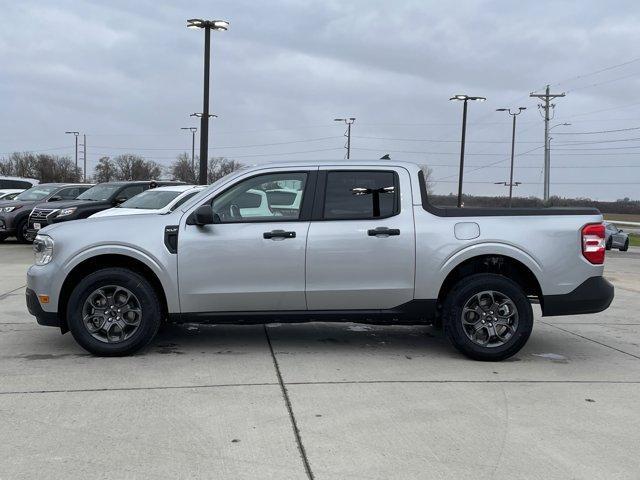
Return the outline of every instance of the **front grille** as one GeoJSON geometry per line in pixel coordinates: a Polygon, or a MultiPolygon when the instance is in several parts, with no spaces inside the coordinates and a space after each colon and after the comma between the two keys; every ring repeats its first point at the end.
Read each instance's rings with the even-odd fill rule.
{"type": "Polygon", "coordinates": [[[31,222],[35,221],[46,220],[47,216],[52,213],[56,209],[51,209],[37,208],[39,209],[34,209],[31,213],[29,218],[31,222]]]}

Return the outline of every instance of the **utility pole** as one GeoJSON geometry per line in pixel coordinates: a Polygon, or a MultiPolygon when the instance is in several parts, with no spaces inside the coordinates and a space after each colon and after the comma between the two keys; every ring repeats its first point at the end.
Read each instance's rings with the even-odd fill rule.
{"type": "Polygon", "coordinates": [[[77,131],[65,131],[65,134],[73,134],[75,138],[75,172],[77,176],[78,170],[78,138],[79,132],[77,131]]]}
{"type": "Polygon", "coordinates": [[[191,131],[192,135],[192,147],[191,164],[191,168],[195,176],[195,132],[197,131],[197,127],[181,127],[181,130],[187,130],[191,131]]]}
{"type": "Polygon", "coordinates": [[[547,85],[544,94],[536,94],[532,92],[529,96],[541,99],[544,103],[538,105],[538,107],[544,110],[545,133],[544,168],[544,199],[545,203],[549,201],[550,183],[550,148],[549,133],[550,109],[555,108],[555,104],[550,103],[553,99],[565,96],[565,93],[555,94],[550,93],[550,85],[547,85]]]}
{"type": "Polygon", "coordinates": [[[511,153],[510,178],[508,186],[509,186],[509,208],[513,207],[512,206],[513,186],[518,186],[513,183],[514,165],[515,141],[516,123],[516,117],[524,110],[526,110],[526,107],[518,107],[518,110],[512,113],[511,109],[501,108],[495,111],[505,111],[512,116],[512,130],[511,153]]]}
{"type": "Polygon", "coordinates": [[[86,134],[83,134],[83,145],[82,143],[83,151],[83,182],[85,182],[86,184],[87,178],[86,172],[87,166],[87,149],[86,134]]]}
{"type": "Polygon", "coordinates": [[[344,122],[347,126],[347,130],[344,134],[347,138],[346,150],[347,149],[346,159],[350,159],[351,139],[351,127],[357,118],[353,117],[347,118],[335,118],[334,121],[340,122],[344,122]]]}

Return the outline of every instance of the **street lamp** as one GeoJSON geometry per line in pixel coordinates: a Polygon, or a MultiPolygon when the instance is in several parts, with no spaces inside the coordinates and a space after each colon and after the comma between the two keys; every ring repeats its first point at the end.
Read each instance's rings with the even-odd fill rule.
{"type": "Polygon", "coordinates": [[[351,127],[354,122],[355,122],[356,118],[354,117],[349,117],[347,118],[335,118],[334,121],[339,122],[344,122],[347,126],[347,133],[346,131],[345,135],[347,138],[347,144],[346,146],[347,150],[347,154],[346,158],[350,160],[351,131],[351,127]]]}
{"type": "Polygon", "coordinates": [[[194,161],[195,155],[195,134],[197,131],[197,127],[181,127],[181,130],[189,130],[192,134],[192,147],[191,164],[191,168],[195,176],[195,159],[194,161]]]}
{"type": "Polygon", "coordinates": [[[453,101],[463,101],[463,111],[462,128],[461,143],[460,164],[457,207],[462,208],[462,187],[463,183],[464,161],[465,140],[466,132],[467,106],[467,101],[486,101],[485,97],[462,95],[455,95],[448,100],[453,101]]]}
{"type": "Polygon", "coordinates": [[[218,31],[224,31],[228,30],[229,22],[222,20],[189,19],[187,22],[187,28],[199,28],[204,29],[205,33],[204,64],[204,80],[203,103],[203,112],[201,117],[200,136],[200,154],[199,177],[199,183],[203,185],[206,184],[207,178],[208,156],[208,133],[209,105],[210,49],[210,34],[211,30],[218,31]]]}
{"type": "Polygon", "coordinates": [[[75,168],[76,176],[78,173],[78,140],[79,132],[77,131],[65,131],[65,134],[73,134],[75,138],[75,168]]]}
{"type": "MultiPolygon", "coordinates": [[[[516,122],[516,118],[522,111],[526,110],[526,107],[518,107],[518,110],[514,112],[511,111],[511,109],[502,108],[495,110],[501,112],[506,112],[512,116],[512,130],[511,153],[510,180],[508,185],[509,187],[509,209],[512,205],[512,197],[514,182],[513,184],[514,162],[515,140],[516,122]]],[[[518,181],[516,186],[520,184],[518,181]]],[[[507,185],[505,181],[505,186],[507,185]]]]}

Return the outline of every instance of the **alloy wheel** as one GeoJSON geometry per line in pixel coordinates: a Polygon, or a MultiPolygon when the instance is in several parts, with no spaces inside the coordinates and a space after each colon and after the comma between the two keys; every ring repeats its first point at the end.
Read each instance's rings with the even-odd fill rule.
{"type": "Polygon", "coordinates": [[[463,328],[466,335],[472,342],[483,347],[494,348],[506,344],[513,336],[518,328],[518,311],[513,301],[507,296],[497,291],[487,290],[475,294],[467,300],[463,308],[461,318],[463,328]]]}
{"type": "Polygon", "coordinates": [[[105,343],[120,343],[130,338],[139,328],[142,317],[142,310],[139,299],[129,290],[120,286],[111,285],[98,288],[91,293],[84,302],[82,313],[83,323],[88,332],[96,339],[105,343]]]}

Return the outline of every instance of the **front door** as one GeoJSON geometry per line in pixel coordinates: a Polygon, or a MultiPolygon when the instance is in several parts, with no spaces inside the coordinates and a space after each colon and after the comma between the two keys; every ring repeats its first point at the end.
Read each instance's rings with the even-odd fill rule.
{"type": "Polygon", "coordinates": [[[307,306],[312,310],[391,309],[414,299],[415,241],[411,189],[409,173],[403,168],[322,168],[319,173],[314,219],[309,230],[307,245],[307,306]]]}
{"type": "Polygon", "coordinates": [[[205,226],[186,225],[183,217],[178,240],[178,271],[181,309],[183,313],[306,310],[305,291],[305,252],[312,197],[306,193],[315,186],[316,172],[283,170],[277,173],[260,174],[242,178],[210,200],[218,223],[205,226]],[[271,208],[267,191],[285,187],[301,193],[302,201],[298,208],[284,211],[271,208]]]}

